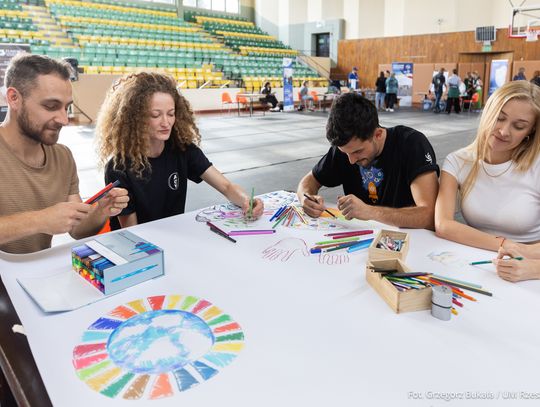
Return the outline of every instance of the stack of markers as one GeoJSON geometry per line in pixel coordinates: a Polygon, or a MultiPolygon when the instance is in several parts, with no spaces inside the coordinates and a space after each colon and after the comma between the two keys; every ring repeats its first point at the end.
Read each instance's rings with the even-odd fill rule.
{"type": "Polygon", "coordinates": [[[330,252],[345,249],[350,253],[369,247],[373,240],[372,238],[363,240],[359,238],[364,235],[372,234],[374,230],[360,230],[356,231],[348,231],[326,234],[325,236],[329,237],[332,239],[314,243],[317,245],[310,249],[311,254],[330,252]]]}
{"type": "Polygon", "coordinates": [[[303,209],[294,205],[286,205],[278,209],[270,219],[270,222],[276,221],[272,227],[274,229],[280,224],[287,226],[295,224],[297,219],[301,222],[305,224],[309,223],[305,217],[305,214],[303,213],[303,209]]]}
{"type": "Polygon", "coordinates": [[[103,279],[103,271],[108,268],[114,266],[112,262],[95,251],[86,245],[82,245],[72,248],[72,265],[73,269],[89,282],[101,291],[104,292],[103,279]]]}
{"type": "Polygon", "coordinates": [[[404,243],[404,240],[396,239],[394,239],[389,236],[382,236],[378,243],[376,247],[382,249],[396,251],[400,251],[404,243]]]}

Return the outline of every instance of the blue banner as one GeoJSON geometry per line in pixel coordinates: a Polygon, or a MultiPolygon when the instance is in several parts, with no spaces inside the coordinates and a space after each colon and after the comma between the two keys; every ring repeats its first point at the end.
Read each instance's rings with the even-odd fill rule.
{"type": "Polygon", "coordinates": [[[284,98],[283,103],[284,107],[283,111],[293,111],[294,109],[293,81],[293,71],[294,73],[293,64],[293,58],[283,58],[283,94],[284,98]]]}
{"type": "Polygon", "coordinates": [[[392,69],[398,82],[398,90],[397,97],[400,99],[399,106],[412,106],[412,94],[413,72],[413,63],[409,62],[392,62],[392,69]]]}
{"type": "Polygon", "coordinates": [[[491,62],[490,77],[488,93],[488,97],[500,87],[507,81],[508,67],[508,60],[492,60],[491,62]]]}

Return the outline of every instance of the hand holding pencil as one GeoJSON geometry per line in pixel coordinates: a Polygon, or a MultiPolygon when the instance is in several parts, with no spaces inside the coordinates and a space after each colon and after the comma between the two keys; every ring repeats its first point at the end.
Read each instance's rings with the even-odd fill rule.
{"type": "Polygon", "coordinates": [[[255,220],[262,216],[264,209],[264,205],[261,199],[257,198],[246,198],[242,204],[242,211],[246,219],[251,220],[255,220]]]}
{"type": "Polygon", "coordinates": [[[491,261],[496,269],[498,276],[507,281],[514,282],[540,278],[540,260],[536,259],[523,258],[520,252],[512,248],[508,249],[501,247],[499,250],[497,258],[491,261]]]}
{"type": "Polygon", "coordinates": [[[320,217],[323,212],[327,212],[329,214],[335,219],[335,215],[330,212],[325,206],[323,197],[316,195],[309,195],[305,193],[303,195],[304,198],[302,204],[305,213],[310,216],[314,218],[320,217]]]}

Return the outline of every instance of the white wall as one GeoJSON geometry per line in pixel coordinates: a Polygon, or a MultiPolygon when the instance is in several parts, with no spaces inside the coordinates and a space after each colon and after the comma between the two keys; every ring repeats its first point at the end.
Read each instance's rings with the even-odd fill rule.
{"type": "Polygon", "coordinates": [[[283,42],[290,44],[290,31],[286,25],[301,24],[320,21],[341,19],[345,20],[344,39],[352,39],[425,34],[464,31],[472,31],[478,26],[493,25],[498,28],[508,27],[511,16],[511,8],[509,0],[445,0],[444,2],[432,0],[276,0],[272,1],[254,0],[257,22],[262,28],[274,35],[278,35],[283,42]]]}

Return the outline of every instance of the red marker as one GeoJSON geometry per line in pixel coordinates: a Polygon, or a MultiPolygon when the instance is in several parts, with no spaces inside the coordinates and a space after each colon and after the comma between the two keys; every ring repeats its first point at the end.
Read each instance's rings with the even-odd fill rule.
{"type": "Polygon", "coordinates": [[[120,181],[117,180],[112,183],[111,183],[106,186],[96,194],[85,201],[83,202],[86,204],[94,204],[108,194],[109,191],[114,188],[120,186],[120,181]]]}

